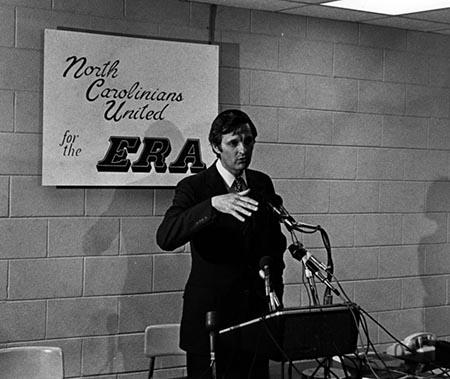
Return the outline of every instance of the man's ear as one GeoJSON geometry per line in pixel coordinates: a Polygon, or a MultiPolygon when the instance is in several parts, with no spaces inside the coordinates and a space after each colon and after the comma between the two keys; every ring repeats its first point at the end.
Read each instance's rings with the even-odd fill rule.
{"type": "Polygon", "coordinates": [[[221,150],[219,146],[213,145],[212,144],[212,148],[215,154],[219,156],[220,156],[221,152],[221,150]]]}

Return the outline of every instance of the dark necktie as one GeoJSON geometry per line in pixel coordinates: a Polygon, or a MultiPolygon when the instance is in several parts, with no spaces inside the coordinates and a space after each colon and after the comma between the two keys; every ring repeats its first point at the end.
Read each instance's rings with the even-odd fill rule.
{"type": "Polygon", "coordinates": [[[234,192],[241,192],[247,189],[248,188],[244,180],[241,176],[237,177],[236,177],[231,187],[231,190],[234,192]]]}

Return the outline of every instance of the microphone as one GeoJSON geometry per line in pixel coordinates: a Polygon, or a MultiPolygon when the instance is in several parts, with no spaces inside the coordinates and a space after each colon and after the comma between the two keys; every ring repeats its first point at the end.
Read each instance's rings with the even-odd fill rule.
{"type": "Polygon", "coordinates": [[[272,258],[269,256],[265,256],[260,259],[259,264],[260,269],[259,273],[262,278],[264,279],[265,285],[265,293],[267,298],[271,297],[270,296],[271,289],[270,282],[270,266],[272,262],[272,258]]]}
{"type": "Polygon", "coordinates": [[[309,270],[324,284],[332,291],[338,296],[340,296],[339,292],[323,274],[320,270],[327,271],[327,267],[319,261],[311,254],[304,248],[303,244],[299,243],[293,243],[288,248],[293,258],[302,262],[308,270],[309,270]]]}
{"type": "Polygon", "coordinates": [[[289,231],[299,227],[314,230],[320,229],[320,225],[315,225],[304,223],[300,223],[295,220],[289,213],[283,205],[282,199],[279,195],[275,194],[270,201],[266,199],[266,203],[279,218],[281,223],[285,225],[289,231]]]}
{"type": "Polygon", "coordinates": [[[270,312],[272,312],[280,308],[280,303],[276,295],[273,291],[271,287],[270,274],[270,266],[273,260],[270,256],[265,256],[260,259],[259,265],[260,267],[259,275],[264,279],[265,285],[265,294],[267,298],[270,312]]]}
{"type": "Polygon", "coordinates": [[[217,320],[217,316],[216,311],[208,311],[206,314],[206,321],[205,323],[206,329],[209,333],[210,351],[210,358],[212,373],[212,378],[216,379],[216,369],[215,364],[216,358],[215,354],[216,350],[216,334],[217,320]]]}

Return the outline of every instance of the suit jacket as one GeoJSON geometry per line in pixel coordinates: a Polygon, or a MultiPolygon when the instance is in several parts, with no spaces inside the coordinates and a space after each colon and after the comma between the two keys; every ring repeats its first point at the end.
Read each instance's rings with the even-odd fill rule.
{"type": "Polygon", "coordinates": [[[182,180],[177,185],[172,205],[167,211],[157,233],[157,243],[163,250],[172,250],[190,241],[192,261],[190,274],[184,291],[183,312],[181,323],[180,346],[185,350],[196,353],[209,353],[209,341],[205,323],[205,313],[212,310],[217,311],[220,328],[239,323],[260,315],[268,309],[264,293],[264,282],[258,275],[260,258],[264,256],[272,256],[271,273],[272,284],[281,300],[282,293],[283,254],[286,248],[286,240],[281,231],[278,220],[270,209],[264,206],[264,200],[272,199],[275,194],[271,179],[265,173],[247,169],[246,174],[247,183],[250,189],[249,195],[260,203],[257,211],[243,223],[230,215],[219,212],[211,206],[211,197],[228,193],[225,183],[214,164],[206,170],[182,180]]]}

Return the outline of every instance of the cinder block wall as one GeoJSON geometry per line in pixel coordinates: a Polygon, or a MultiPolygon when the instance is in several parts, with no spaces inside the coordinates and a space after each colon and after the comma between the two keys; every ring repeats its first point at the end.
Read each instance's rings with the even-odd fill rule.
{"type": "MultiPolygon", "coordinates": [[[[270,173],[287,209],[300,221],[322,224],[330,236],[337,274],[351,298],[398,337],[426,329],[446,338],[450,336],[450,73],[450,37],[419,32],[218,6],[215,39],[221,43],[220,108],[241,107],[254,118],[260,133],[252,166],[270,173]]],[[[209,5],[174,0],[0,0],[0,252],[0,346],[39,344],[62,346],[64,352],[66,377],[145,378],[148,363],[143,354],[143,330],[147,324],[179,321],[182,289],[189,269],[189,252],[164,253],[155,244],[155,230],[172,198],[172,191],[154,189],[54,188],[41,186],[43,29],[61,26],[155,37],[208,41],[209,5]]],[[[301,290],[301,267],[286,254],[286,305],[308,304],[301,290]]],[[[299,236],[313,253],[324,259],[319,236],[299,236]]],[[[381,344],[390,342],[388,335],[371,325],[371,340],[381,344]]],[[[170,368],[183,362],[168,360],[163,363],[170,368]]]]}

